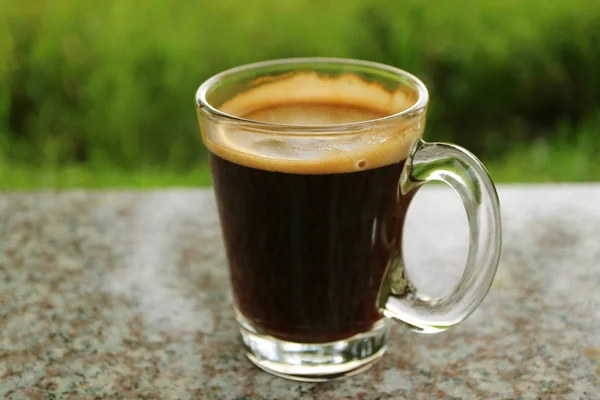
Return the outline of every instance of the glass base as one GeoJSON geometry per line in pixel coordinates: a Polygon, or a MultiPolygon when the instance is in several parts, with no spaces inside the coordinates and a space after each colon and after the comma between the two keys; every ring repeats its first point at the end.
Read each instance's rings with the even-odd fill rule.
{"type": "Polygon", "coordinates": [[[346,339],[327,343],[312,343],[308,344],[285,341],[266,335],[258,333],[245,319],[238,314],[238,320],[241,326],[241,334],[248,358],[261,369],[278,376],[297,381],[320,382],[343,378],[358,373],[371,367],[386,351],[389,327],[387,320],[383,320],[376,324],[370,331],[352,336],[346,339]]]}

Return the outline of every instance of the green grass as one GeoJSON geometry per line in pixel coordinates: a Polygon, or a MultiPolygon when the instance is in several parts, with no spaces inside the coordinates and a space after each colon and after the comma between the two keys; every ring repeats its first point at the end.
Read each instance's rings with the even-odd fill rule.
{"type": "Polygon", "coordinates": [[[581,154],[580,149],[573,147],[553,147],[543,142],[533,146],[525,146],[506,155],[501,159],[488,162],[486,166],[494,181],[498,183],[546,183],[569,182],[600,182],[600,165],[594,157],[581,154]]]}
{"type": "Polygon", "coordinates": [[[500,157],[488,160],[487,165],[494,179],[501,182],[579,182],[600,181],[600,163],[598,159],[600,148],[599,132],[600,128],[600,113],[576,123],[560,122],[554,131],[530,141],[513,144],[511,150],[500,157]]]}
{"type": "Polygon", "coordinates": [[[142,7],[135,2],[118,0],[65,0],[53,2],[0,0],[0,189],[14,189],[44,187],[144,187],[192,185],[209,182],[203,167],[196,164],[207,156],[200,142],[193,106],[193,92],[202,81],[225,68],[266,59],[300,56],[329,56],[368,59],[404,68],[422,78],[431,91],[427,138],[461,144],[478,154],[502,181],[600,180],[590,147],[600,152],[600,118],[595,117],[600,111],[600,7],[591,0],[550,1],[536,0],[370,0],[202,1],[183,3],[146,0],[142,7]],[[580,126],[593,119],[598,123],[586,125],[584,134],[580,126]]]}
{"type": "Polygon", "coordinates": [[[0,164],[0,191],[16,191],[37,189],[64,190],[77,188],[96,189],[122,189],[126,188],[137,189],[169,188],[178,187],[199,187],[210,186],[211,182],[209,170],[207,165],[200,165],[187,171],[177,171],[170,169],[154,167],[139,167],[133,170],[125,170],[113,167],[104,166],[99,168],[94,168],[84,165],[72,165],[56,167],[48,166],[42,168],[15,164],[0,164]]]}

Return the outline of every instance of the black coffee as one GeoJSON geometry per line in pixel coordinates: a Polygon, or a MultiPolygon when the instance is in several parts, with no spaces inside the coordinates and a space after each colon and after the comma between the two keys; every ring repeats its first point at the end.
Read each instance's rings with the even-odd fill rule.
{"type": "Polygon", "coordinates": [[[299,342],[324,342],[342,339],[367,330],[382,317],[376,306],[378,293],[384,272],[392,255],[400,250],[402,227],[410,196],[399,196],[396,188],[404,162],[359,172],[313,175],[272,172],[240,165],[211,154],[210,160],[235,299],[239,311],[257,329],[278,338],[299,342]]]}
{"type": "MultiPolygon", "coordinates": [[[[243,151],[232,151],[216,146],[210,154],[211,169],[229,264],[234,296],[239,312],[259,331],[288,341],[317,343],[343,339],[368,330],[383,317],[377,307],[377,299],[383,275],[392,257],[400,252],[402,229],[407,207],[413,194],[404,197],[398,193],[399,178],[403,168],[407,146],[395,147],[385,142],[379,152],[366,152],[353,163],[342,157],[317,158],[316,162],[288,162],[271,157],[264,159],[244,155],[243,151]]],[[[359,107],[335,104],[285,103],[243,115],[249,119],[271,122],[313,125],[351,122],[382,117],[381,112],[359,107]]],[[[242,144],[230,143],[239,149],[242,144]]],[[[229,141],[236,141],[233,134],[229,141]]]]}

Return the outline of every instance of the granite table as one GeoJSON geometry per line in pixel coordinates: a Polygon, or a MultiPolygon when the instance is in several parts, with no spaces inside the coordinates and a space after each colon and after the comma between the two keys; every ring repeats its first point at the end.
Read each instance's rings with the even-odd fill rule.
{"type": "MultiPolygon", "coordinates": [[[[600,398],[600,185],[516,186],[499,186],[504,228],[504,244],[501,262],[494,285],[481,307],[462,325],[438,335],[419,335],[394,326],[388,354],[368,372],[344,380],[318,384],[291,382],[262,372],[245,359],[238,341],[214,199],[209,190],[180,190],[149,192],[89,192],[0,194],[0,396],[12,399],[109,398],[172,399],[314,399],[561,398],[575,399],[600,398]]],[[[416,197],[408,215],[405,244],[408,269],[418,286],[432,294],[443,295],[458,279],[467,253],[467,220],[457,197],[443,186],[425,187],[416,197]]]]}

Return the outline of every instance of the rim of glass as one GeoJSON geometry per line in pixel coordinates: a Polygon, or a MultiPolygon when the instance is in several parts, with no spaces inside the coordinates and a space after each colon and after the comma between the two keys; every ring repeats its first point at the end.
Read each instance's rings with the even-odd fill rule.
{"type": "Polygon", "coordinates": [[[422,81],[412,74],[401,69],[376,62],[344,58],[324,57],[307,57],[303,58],[290,58],[270,60],[243,65],[226,70],[214,75],[201,84],[196,92],[196,105],[202,110],[213,116],[219,117],[230,122],[242,123],[251,128],[278,130],[301,130],[305,132],[318,132],[323,133],[338,132],[342,129],[366,127],[375,123],[381,123],[412,116],[417,111],[425,109],[428,103],[428,91],[422,81]],[[241,117],[221,111],[208,102],[207,95],[210,89],[223,80],[235,75],[274,66],[296,65],[298,64],[337,64],[351,66],[372,68],[393,74],[408,81],[418,93],[417,101],[407,109],[384,117],[362,121],[340,124],[310,125],[284,124],[258,121],[241,117]]]}

